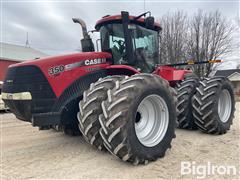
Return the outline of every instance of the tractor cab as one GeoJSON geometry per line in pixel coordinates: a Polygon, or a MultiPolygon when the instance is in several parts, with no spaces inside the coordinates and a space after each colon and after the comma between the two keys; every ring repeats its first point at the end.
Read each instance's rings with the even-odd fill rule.
{"type": "Polygon", "coordinates": [[[100,32],[101,40],[101,46],[103,52],[111,52],[113,59],[113,64],[129,65],[134,67],[142,72],[151,72],[155,69],[155,65],[159,63],[159,34],[158,34],[161,29],[160,25],[154,22],[154,18],[150,16],[144,18],[149,12],[140,15],[136,17],[134,16],[129,16],[128,12],[122,12],[121,15],[113,16],[106,16],[99,20],[95,26],[96,30],[100,32]]]}

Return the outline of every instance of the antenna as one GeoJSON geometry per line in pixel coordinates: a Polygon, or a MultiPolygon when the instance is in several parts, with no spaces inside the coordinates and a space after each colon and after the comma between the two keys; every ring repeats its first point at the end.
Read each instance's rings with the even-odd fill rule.
{"type": "Polygon", "coordinates": [[[26,38],[26,42],[25,46],[28,47],[29,47],[28,32],[27,31],[26,38]]]}

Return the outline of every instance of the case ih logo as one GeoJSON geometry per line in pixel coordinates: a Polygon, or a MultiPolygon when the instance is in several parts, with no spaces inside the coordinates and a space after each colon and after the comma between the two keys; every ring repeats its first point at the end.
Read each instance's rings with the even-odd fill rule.
{"type": "Polygon", "coordinates": [[[85,65],[88,65],[86,66],[91,65],[92,65],[104,63],[106,62],[106,59],[95,59],[91,60],[85,60],[85,65]]]}
{"type": "Polygon", "coordinates": [[[64,71],[68,71],[78,67],[87,66],[95,65],[100,64],[106,63],[106,59],[105,58],[101,59],[99,58],[97,59],[89,59],[82,61],[77,62],[70,64],[64,65],[66,66],[62,65],[61,65],[49,68],[48,73],[51,75],[56,75],[64,71]]]}

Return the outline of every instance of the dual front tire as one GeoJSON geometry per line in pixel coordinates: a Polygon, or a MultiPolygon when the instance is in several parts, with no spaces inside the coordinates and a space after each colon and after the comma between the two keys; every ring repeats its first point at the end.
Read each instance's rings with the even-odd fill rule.
{"type": "Polygon", "coordinates": [[[113,86],[106,86],[101,83],[108,78],[104,78],[98,82],[93,84],[88,91],[86,91],[80,104],[80,112],[78,113],[79,127],[86,140],[99,149],[103,149],[103,147],[116,156],[124,161],[130,162],[136,165],[139,164],[145,164],[149,161],[155,160],[159,157],[163,157],[167,149],[171,147],[171,142],[175,135],[174,131],[176,124],[176,94],[166,81],[155,75],[147,74],[139,74],[128,77],[114,79],[113,86]],[[105,87],[101,94],[92,95],[99,90],[93,90],[95,89],[101,89],[98,84],[105,87]]]}
{"type": "Polygon", "coordinates": [[[164,156],[167,149],[171,147],[171,142],[175,135],[174,131],[176,124],[176,110],[175,106],[176,100],[174,91],[165,80],[159,78],[158,76],[146,74],[139,74],[125,79],[118,83],[114,89],[108,91],[108,99],[102,103],[103,115],[99,118],[102,126],[101,133],[105,146],[110,152],[124,161],[130,162],[136,165],[139,164],[145,164],[149,161],[153,161],[160,157],[164,156]]]}
{"type": "Polygon", "coordinates": [[[79,111],[77,115],[77,116],[79,123],[79,128],[82,134],[86,141],[90,143],[92,145],[100,150],[104,150],[105,148],[103,144],[103,141],[99,133],[99,128],[100,130],[101,126],[99,122],[99,116],[103,113],[102,110],[101,105],[102,101],[106,100],[107,96],[107,91],[115,86],[115,82],[122,79],[124,77],[122,76],[110,76],[100,79],[96,82],[91,84],[89,89],[83,92],[83,98],[80,102],[79,105],[79,111]]]}

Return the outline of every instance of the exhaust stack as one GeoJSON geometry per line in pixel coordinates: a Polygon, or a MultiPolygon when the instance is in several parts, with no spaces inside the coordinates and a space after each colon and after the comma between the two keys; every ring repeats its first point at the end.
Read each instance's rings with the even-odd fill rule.
{"type": "Polygon", "coordinates": [[[76,23],[80,24],[82,28],[83,38],[82,40],[81,38],[81,43],[83,53],[84,52],[91,52],[95,51],[94,49],[94,45],[91,38],[88,33],[87,30],[86,24],[82,19],[78,18],[72,18],[73,22],[76,23]]]}

